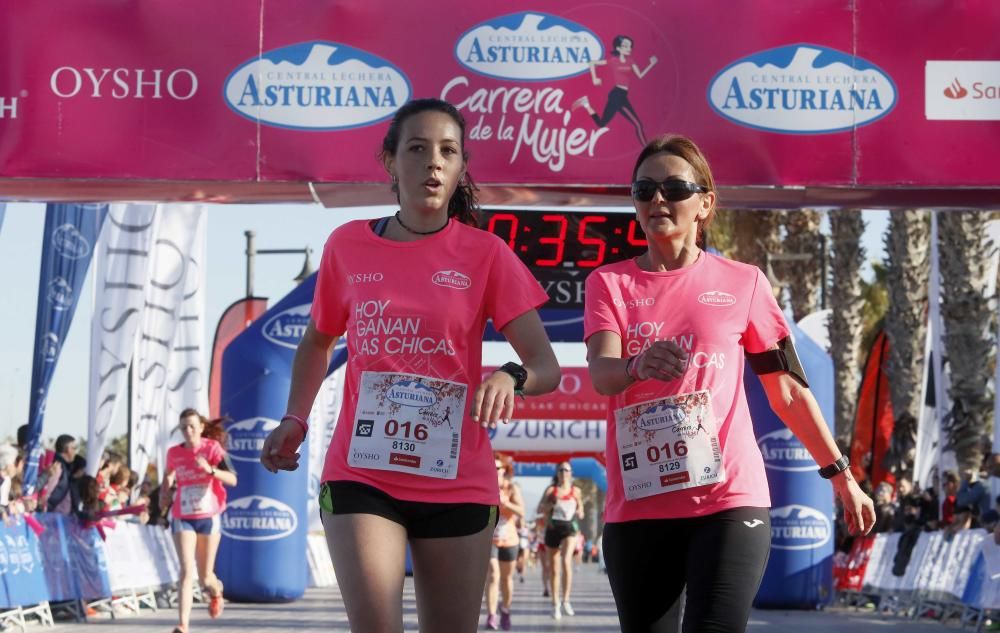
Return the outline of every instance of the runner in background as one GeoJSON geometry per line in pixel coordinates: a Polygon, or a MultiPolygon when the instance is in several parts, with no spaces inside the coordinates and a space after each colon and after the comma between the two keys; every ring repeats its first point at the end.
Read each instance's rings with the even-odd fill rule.
{"type": "Polygon", "coordinates": [[[639,154],[633,172],[632,194],[638,221],[649,243],[646,254],[599,268],[587,277],[584,322],[590,376],[597,391],[609,396],[607,449],[608,483],[603,550],[623,633],[652,632],[687,586],[683,630],[743,633],[768,557],[770,542],[770,501],[762,457],[755,440],[743,385],[744,357],[759,375],[772,408],[799,438],[833,484],[853,532],[869,532],[875,520],[872,502],[855,483],[812,395],[792,345],[786,323],[765,276],[759,269],[703,252],[703,231],[714,215],[717,193],[708,163],[694,143],[684,137],[666,136],[652,140],[639,154]]]}
{"type": "Polygon", "coordinates": [[[511,458],[495,453],[494,457],[500,494],[499,518],[494,531],[485,595],[487,607],[486,628],[490,630],[512,630],[511,609],[514,585],[513,576],[515,563],[518,557],[520,538],[516,526],[517,520],[524,516],[524,502],[519,488],[513,481],[514,476],[513,463],[511,458]],[[502,604],[498,610],[498,595],[502,593],[502,604]]]}
{"type": "Polygon", "coordinates": [[[237,477],[223,447],[226,443],[226,434],[222,426],[222,420],[209,421],[193,409],[186,409],[180,413],[180,430],[185,442],[168,449],[161,493],[161,505],[165,507],[171,488],[174,492],[171,513],[171,527],[181,567],[178,591],[179,622],[173,633],[188,633],[193,599],[193,582],[197,573],[204,591],[209,597],[209,614],[213,619],[221,615],[224,605],[222,584],[215,574],[214,566],[220,540],[220,516],[225,507],[226,493],[224,486],[236,486],[237,477]]]}
{"type": "Polygon", "coordinates": [[[549,300],[545,292],[503,240],[475,226],[476,190],[467,171],[464,119],[453,105],[434,99],[421,99],[404,104],[395,114],[383,139],[381,158],[400,206],[394,215],[379,220],[350,222],[336,229],[328,239],[321,262],[310,321],[295,355],[287,413],[263,445],[261,463],[271,471],[297,469],[297,450],[306,436],[308,416],[337,339],[349,331],[344,403],[324,467],[320,499],[321,514],[352,632],[364,633],[402,630],[402,595],[407,543],[411,550],[421,632],[471,633],[477,629],[500,496],[488,429],[512,417],[515,392],[534,395],[553,391],[560,380],[559,368],[536,308],[549,300]],[[483,379],[482,341],[488,318],[508,340],[524,365],[509,362],[483,379]]]}
{"type": "Polygon", "coordinates": [[[550,597],[552,593],[552,562],[544,541],[547,520],[544,514],[537,514],[534,521],[534,527],[533,540],[535,557],[540,566],[541,570],[543,586],[543,597],[550,597]]]}
{"type": "Polygon", "coordinates": [[[554,483],[546,489],[538,506],[538,513],[544,515],[547,519],[544,541],[550,562],[551,574],[551,594],[553,606],[553,619],[561,619],[563,613],[570,616],[576,615],[570,600],[573,571],[573,559],[578,541],[577,536],[579,532],[578,522],[584,516],[581,490],[573,484],[572,468],[568,461],[558,464],[554,483]]]}

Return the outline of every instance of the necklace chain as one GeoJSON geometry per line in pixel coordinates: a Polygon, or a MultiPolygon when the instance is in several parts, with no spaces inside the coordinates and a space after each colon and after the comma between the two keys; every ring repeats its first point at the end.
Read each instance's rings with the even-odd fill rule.
{"type": "Polygon", "coordinates": [[[447,227],[450,220],[446,220],[445,224],[436,229],[428,231],[417,231],[407,226],[402,220],[399,211],[397,211],[394,217],[398,224],[405,230],[410,233],[418,235],[429,235],[437,233],[447,227]]]}

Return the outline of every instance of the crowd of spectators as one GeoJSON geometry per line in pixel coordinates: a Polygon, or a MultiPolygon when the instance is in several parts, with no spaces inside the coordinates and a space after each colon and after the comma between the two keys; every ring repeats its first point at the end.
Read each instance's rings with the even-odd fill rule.
{"type": "MultiPolygon", "coordinates": [[[[989,477],[1000,477],[1000,453],[988,453],[979,468],[964,471],[946,470],[939,477],[935,474],[930,486],[916,486],[909,478],[901,477],[894,482],[882,481],[873,489],[870,480],[862,481],[862,488],[871,494],[875,504],[876,522],[873,533],[897,532],[904,534],[903,539],[915,541],[921,532],[941,530],[949,537],[963,530],[981,529],[991,533],[1000,545],[1000,496],[992,498],[989,477]]],[[[854,540],[848,532],[842,516],[842,509],[837,507],[836,548],[838,552],[849,552],[854,540]]]]}
{"type": "Polygon", "coordinates": [[[112,451],[104,451],[96,476],[88,476],[86,458],[78,452],[78,440],[70,435],[58,435],[52,448],[45,451],[39,463],[37,484],[33,493],[28,494],[24,487],[24,470],[26,462],[27,425],[18,429],[16,446],[0,443],[0,519],[7,520],[16,515],[38,511],[55,512],[75,516],[84,522],[111,525],[112,521],[123,520],[166,525],[165,510],[159,507],[159,491],[154,482],[129,469],[122,456],[112,451]]]}

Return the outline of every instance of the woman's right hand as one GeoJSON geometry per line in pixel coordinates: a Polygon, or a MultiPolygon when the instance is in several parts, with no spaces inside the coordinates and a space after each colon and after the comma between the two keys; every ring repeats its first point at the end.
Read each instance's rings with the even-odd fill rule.
{"type": "Polygon", "coordinates": [[[275,473],[279,470],[294,471],[299,467],[298,461],[299,457],[297,450],[305,438],[304,430],[297,422],[291,419],[285,419],[269,434],[264,443],[261,451],[260,462],[268,471],[275,473]]]}

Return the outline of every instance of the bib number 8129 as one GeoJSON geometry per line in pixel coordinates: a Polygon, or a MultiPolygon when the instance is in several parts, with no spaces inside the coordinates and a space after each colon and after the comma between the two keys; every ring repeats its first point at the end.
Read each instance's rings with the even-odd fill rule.
{"type": "Polygon", "coordinates": [[[678,440],[672,445],[668,442],[660,446],[653,445],[648,448],[646,452],[647,458],[650,463],[656,463],[663,459],[669,460],[686,456],[688,452],[685,440],[678,440]]]}

